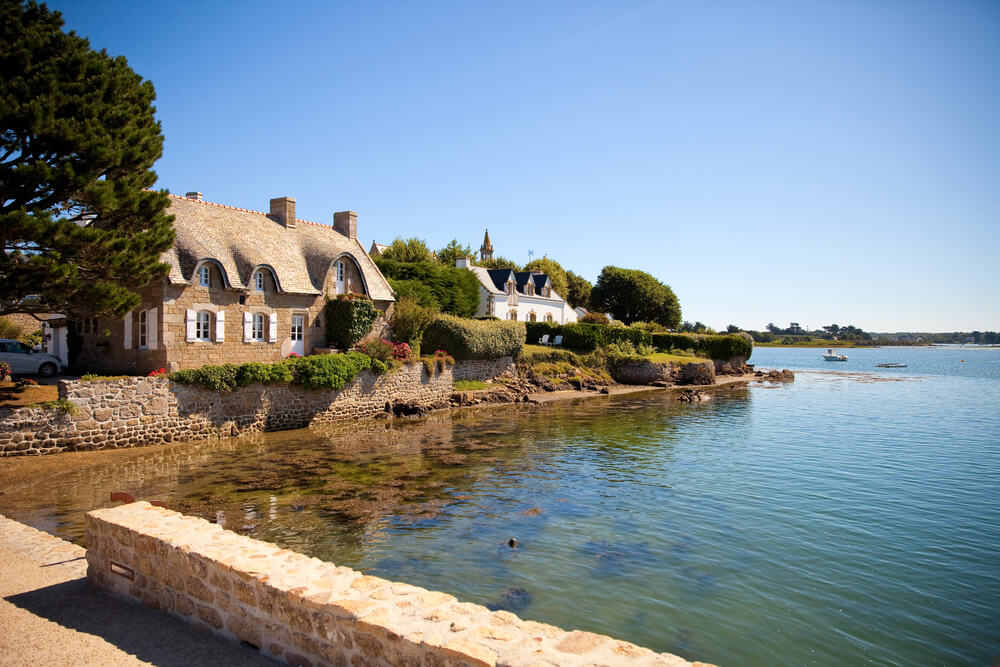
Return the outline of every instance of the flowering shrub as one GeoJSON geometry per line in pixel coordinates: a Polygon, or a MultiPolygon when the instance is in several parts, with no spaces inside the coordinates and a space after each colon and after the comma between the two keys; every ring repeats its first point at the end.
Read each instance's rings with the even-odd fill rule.
{"type": "Polygon", "coordinates": [[[161,367],[150,372],[147,377],[156,377],[165,376],[167,373],[166,369],[161,367]]]}
{"type": "Polygon", "coordinates": [[[393,350],[392,355],[395,360],[400,361],[404,361],[410,358],[413,354],[411,347],[405,342],[401,342],[393,344],[393,350]]]}
{"type": "Polygon", "coordinates": [[[300,358],[302,356],[295,352],[290,352],[286,357],[286,359],[300,358]]]}
{"type": "Polygon", "coordinates": [[[35,380],[28,378],[21,378],[16,382],[16,386],[20,388],[29,387],[35,387],[39,386],[35,380]]]}
{"type": "Polygon", "coordinates": [[[376,339],[372,339],[358,344],[355,349],[360,352],[374,359],[384,362],[388,361],[393,358],[394,349],[392,343],[384,340],[376,339]]]}
{"type": "Polygon", "coordinates": [[[0,361],[0,380],[7,378],[11,373],[10,365],[6,362],[0,361]]]}

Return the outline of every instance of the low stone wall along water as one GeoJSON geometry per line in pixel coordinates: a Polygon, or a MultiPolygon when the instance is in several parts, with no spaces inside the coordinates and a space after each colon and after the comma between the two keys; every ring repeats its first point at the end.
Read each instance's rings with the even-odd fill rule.
{"type": "Polygon", "coordinates": [[[548,624],[524,620],[511,613],[462,602],[450,595],[367,575],[233,533],[206,521],[140,502],[112,508],[87,513],[88,578],[96,586],[172,614],[219,635],[258,647],[264,654],[294,665],[446,666],[451,665],[618,665],[690,667],[689,661],[590,632],[564,630],[548,624]]]}
{"type": "Polygon", "coordinates": [[[457,379],[489,380],[516,367],[510,357],[496,360],[466,361],[429,375],[421,363],[409,364],[392,373],[378,376],[366,370],[341,391],[308,390],[296,385],[250,385],[227,393],[179,384],[160,377],[128,377],[119,379],[60,382],[60,396],[74,406],[71,413],[45,408],[0,409],[0,456],[45,454],[74,451],[157,445],[170,442],[232,436],[244,433],[285,430],[376,416],[396,404],[446,405],[457,379]]]}

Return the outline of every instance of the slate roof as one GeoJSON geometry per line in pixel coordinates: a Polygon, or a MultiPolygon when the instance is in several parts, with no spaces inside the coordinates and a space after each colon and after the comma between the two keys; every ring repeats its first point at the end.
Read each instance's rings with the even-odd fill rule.
{"type": "Polygon", "coordinates": [[[533,282],[535,286],[534,294],[530,296],[562,300],[553,289],[550,297],[541,297],[543,287],[550,284],[547,274],[535,272],[515,272],[511,269],[488,269],[476,266],[469,267],[477,276],[484,287],[493,294],[506,294],[506,282],[513,276],[515,281],[516,289],[519,294],[525,295],[525,287],[529,280],[533,282]]]}
{"type": "Polygon", "coordinates": [[[393,292],[359,241],[350,239],[334,230],[332,226],[298,219],[294,228],[287,228],[279,221],[262,212],[228,206],[170,195],[171,203],[167,213],[173,214],[176,239],[173,247],[162,255],[162,260],[170,265],[168,279],[172,284],[192,285],[195,267],[203,260],[214,260],[223,270],[228,286],[237,289],[246,289],[254,270],[262,266],[270,268],[274,273],[281,292],[321,295],[330,266],[342,255],[349,255],[361,270],[368,296],[374,300],[394,300],[393,292]]]}

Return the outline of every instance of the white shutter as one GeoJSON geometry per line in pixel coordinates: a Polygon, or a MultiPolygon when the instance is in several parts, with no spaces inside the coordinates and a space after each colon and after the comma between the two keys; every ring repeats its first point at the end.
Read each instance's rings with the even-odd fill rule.
{"type": "Polygon", "coordinates": [[[195,342],[197,333],[196,328],[197,312],[188,308],[186,311],[186,342],[195,342]]]}
{"type": "Polygon", "coordinates": [[[251,342],[253,334],[253,315],[249,312],[244,312],[243,317],[244,338],[244,342],[251,342]]]}
{"type": "Polygon", "coordinates": [[[123,345],[124,349],[132,349],[132,311],[130,311],[124,315],[124,326],[123,345]]]}
{"type": "Polygon", "coordinates": [[[221,310],[216,313],[216,319],[215,342],[223,342],[225,339],[225,311],[221,310]]]}
{"type": "Polygon", "coordinates": [[[152,308],[147,311],[147,349],[157,349],[158,345],[158,312],[156,308],[152,308]]]}
{"type": "Polygon", "coordinates": [[[269,320],[268,339],[269,342],[275,342],[277,339],[277,313],[272,312],[269,316],[269,320]]]}

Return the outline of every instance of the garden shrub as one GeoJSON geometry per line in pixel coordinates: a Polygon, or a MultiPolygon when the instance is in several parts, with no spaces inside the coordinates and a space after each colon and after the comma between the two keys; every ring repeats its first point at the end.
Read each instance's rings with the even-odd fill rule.
{"type": "Polygon", "coordinates": [[[169,379],[182,384],[199,385],[217,391],[232,391],[237,385],[236,381],[238,368],[232,364],[225,364],[221,365],[207,365],[199,368],[176,371],[170,374],[169,379]]]}
{"type": "Polygon", "coordinates": [[[335,299],[327,300],[325,307],[326,335],[327,343],[345,349],[351,348],[364,338],[371,330],[373,323],[380,313],[369,298],[358,295],[350,294],[341,294],[335,299]]]}
{"type": "Polygon", "coordinates": [[[339,390],[355,379],[358,373],[364,370],[372,369],[377,362],[382,365],[382,372],[385,372],[385,365],[360,352],[351,351],[343,354],[327,355],[313,355],[294,360],[290,363],[294,381],[308,389],[318,389],[339,390]]]}
{"type": "Polygon", "coordinates": [[[605,313],[588,313],[579,319],[578,322],[583,323],[606,325],[610,325],[610,320],[605,313]]]}
{"type": "Polygon", "coordinates": [[[670,333],[653,334],[653,344],[658,348],[665,351],[673,349],[682,350],[691,350],[712,359],[728,360],[734,357],[740,357],[749,358],[752,353],[752,337],[748,335],[735,334],[713,335],[670,333]]]}
{"type": "Polygon", "coordinates": [[[420,305],[427,308],[439,308],[439,304],[437,299],[432,290],[425,284],[418,280],[396,280],[388,278],[390,286],[395,294],[398,301],[406,298],[410,298],[414,300],[420,305]]]}
{"type": "Polygon", "coordinates": [[[583,323],[563,325],[564,345],[574,349],[591,351],[613,343],[626,341],[634,345],[644,344],[648,345],[652,344],[652,335],[647,331],[625,327],[615,327],[583,323]]]}
{"type": "Polygon", "coordinates": [[[444,350],[437,350],[433,356],[427,356],[420,358],[429,376],[434,374],[435,369],[443,372],[446,367],[455,365],[455,359],[444,350]]]}
{"type": "Polygon", "coordinates": [[[385,362],[393,359],[393,345],[388,341],[377,339],[372,339],[358,344],[356,350],[372,358],[385,362]]]}
{"type": "Polygon", "coordinates": [[[445,350],[458,360],[477,359],[495,359],[506,356],[519,356],[523,348],[525,337],[525,323],[513,321],[486,321],[465,319],[447,315],[441,315],[431,322],[424,333],[422,343],[423,349],[445,350]]]}
{"type": "Polygon", "coordinates": [[[268,363],[248,362],[237,367],[236,384],[241,387],[253,384],[290,383],[293,378],[289,362],[268,363]]]}
{"type": "Polygon", "coordinates": [[[411,297],[406,297],[399,300],[394,307],[390,325],[394,339],[408,344],[412,350],[413,354],[419,356],[422,336],[427,327],[440,314],[437,309],[424,307],[411,297]]]}

